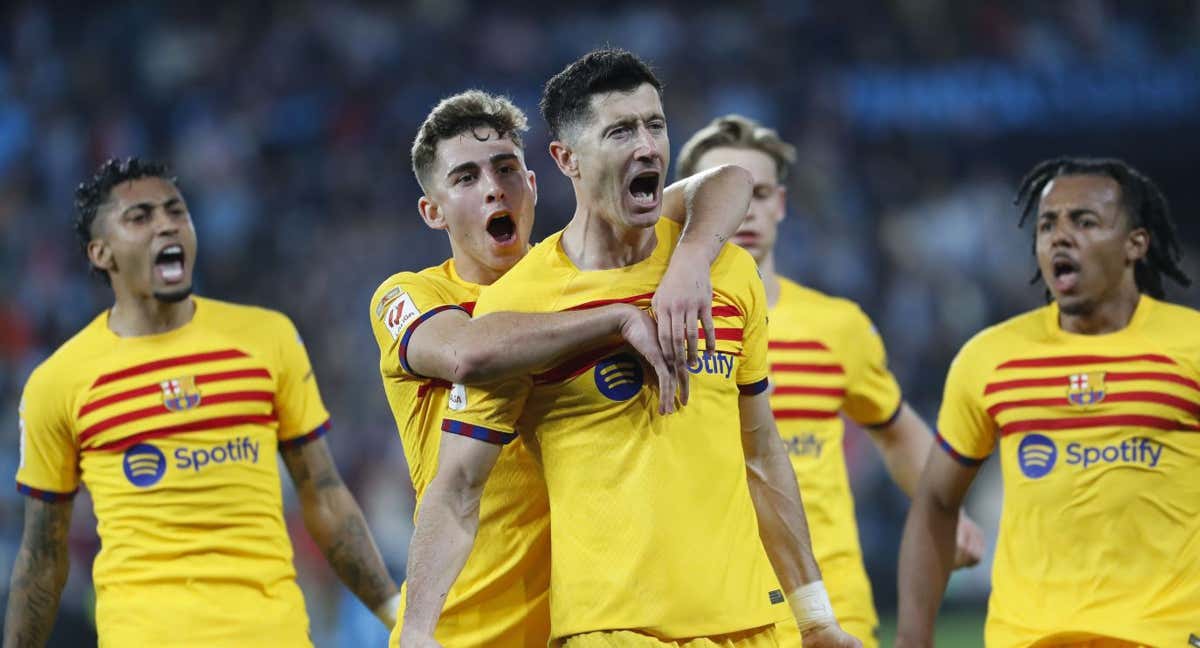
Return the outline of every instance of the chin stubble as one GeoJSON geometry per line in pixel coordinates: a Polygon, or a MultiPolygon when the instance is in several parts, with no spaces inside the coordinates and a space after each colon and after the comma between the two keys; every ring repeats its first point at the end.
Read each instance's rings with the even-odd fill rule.
{"type": "Polygon", "coordinates": [[[190,285],[174,292],[154,292],[153,295],[158,301],[168,303],[177,303],[187,298],[192,292],[192,288],[190,285]]]}

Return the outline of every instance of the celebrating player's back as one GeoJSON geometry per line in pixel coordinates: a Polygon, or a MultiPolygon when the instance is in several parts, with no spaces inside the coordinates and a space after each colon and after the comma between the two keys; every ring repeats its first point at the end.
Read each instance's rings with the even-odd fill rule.
{"type": "MultiPolygon", "coordinates": [[[[831,297],[775,274],[775,247],[778,228],[786,213],[784,182],[795,158],[794,148],[781,140],[776,132],[737,114],[716,119],[684,144],[678,166],[682,177],[722,164],[734,164],[747,169],[754,181],[754,197],[733,242],[747,250],[757,262],[770,308],[768,360],[770,364],[772,411],[798,477],[813,537],[813,549],[829,591],[835,614],[843,628],[869,646],[876,645],[877,617],[861,551],[850,486],[843,454],[844,425],[839,411],[870,430],[896,483],[909,494],[913,492],[932,438],[923,421],[903,401],[898,384],[888,368],[882,340],[861,308],[848,300],[831,297]]],[[[957,565],[976,563],[982,550],[982,533],[964,514],[960,521],[960,550],[957,565]]],[[[781,644],[799,648],[801,640],[791,625],[780,626],[781,644]]]]}
{"type": "Polygon", "coordinates": [[[79,190],[79,233],[93,267],[113,286],[116,302],[58,350],[30,375],[21,406],[21,456],[17,489],[28,496],[25,532],[15,566],[5,622],[5,645],[41,645],[48,637],[68,567],[65,538],[72,497],[82,482],[92,495],[102,548],[95,562],[96,616],[100,645],[245,646],[308,646],[308,619],[295,575],[283,514],[276,454],[280,450],[296,484],[308,529],[344,581],[387,622],[396,592],[356,504],[340,480],[322,437],[330,426],[305,349],[292,323],[280,313],[194,297],[189,293],[197,243],[189,212],[164,166],[134,160],[109,162],[79,190]]]}
{"type": "Polygon", "coordinates": [[[999,450],[1005,492],[986,632],[988,646],[1067,645],[1185,645],[1200,619],[1200,384],[1200,312],[1162,302],[1162,274],[1187,284],[1177,265],[1179,254],[1163,197],[1149,179],[1117,160],[1057,159],[1038,164],[1021,188],[1022,207],[1036,218],[1035,248],[1039,272],[1055,301],[982,332],[965,345],[951,366],[938,426],[940,450],[932,451],[906,527],[900,562],[900,645],[930,645],[933,622],[946,580],[954,512],[984,459],[999,450]]]}

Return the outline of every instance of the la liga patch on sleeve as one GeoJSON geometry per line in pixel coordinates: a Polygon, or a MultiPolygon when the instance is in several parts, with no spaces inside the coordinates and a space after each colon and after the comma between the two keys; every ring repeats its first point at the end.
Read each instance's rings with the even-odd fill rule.
{"type": "Polygon", "coordinates": [[[383,316],[383,320],[393,339],[398,339],[405,327],[422,314],[407,293],[401,292],[392,303],[383,316]]]}

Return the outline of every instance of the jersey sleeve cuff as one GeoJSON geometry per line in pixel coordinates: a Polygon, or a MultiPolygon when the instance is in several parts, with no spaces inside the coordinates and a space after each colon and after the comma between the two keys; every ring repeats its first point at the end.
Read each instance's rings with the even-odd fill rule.
{"type": "Polygon", "coordinates": [[[887,427],[893,424],[899,416],[904,404],[904,400],[902,396],[892,412],[892,414],[882,421],[877,423],[866,424],[866,427],[874,429],[878,429],[887,427]]]}
{"type": "Polygon", "coordinates": [[[515,432],[505,432],[461,421],[450,419],[444,419],[441,428],[443,432],[464,436],[497,445],[506,445],[515,439],[517,435],[515,432]]]}
{"type": "Polygon", "coordinates": [[[749,384],[739,384],[738,389],[741,396],[752,396],[762,393],[768,389],[769,385],[769,377],[765,377],[760,380],[749,384]]]}
{"type": "Polygon", "coordinates": [[[964,455],[956,450],[941,434],[940,431],[936,431],[935,437],[937,444],[948,454],[954,459],[961,464],[968,467],[976,467],[982,464],[990,455],[985,456],[981,458],[975,458],[964,455]]]}
{"type": "Polygon", "coordinates": [[[18,493],[33,498],[52,503],[66,501],[71,499],[76,495],[78,488],[68,492],[58,492],[41,489],[37,489],[17,481],[16,484],[16,489],[18,493]]]}
{"type": "Polygon", "coordinates": [[[278,445],[280,449],[288,449],[301,446],[324,436],[329,430],[331,426],[331,421],[327,419],[326,421],[311,431],[303,435],[296,437],[280,441],[278,445]]]}
{"type": "Polygon", "coordinates": [[[435,315],[448,310],[460,310],[470,315],[470,312],[465,308],[459,305],[443,305],[431,309],[422,314],[407,327],[400,341],[398,352],[399,361],[401,366],[405,371],[414,376],[424,378],[415,372],[414,372],[407,359],[408,344],[414,331],[422,324],[431,318],[435,315]]]}

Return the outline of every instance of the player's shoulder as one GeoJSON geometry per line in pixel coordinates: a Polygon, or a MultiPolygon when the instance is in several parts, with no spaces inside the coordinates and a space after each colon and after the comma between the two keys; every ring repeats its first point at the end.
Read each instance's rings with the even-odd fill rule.
{"type": "Polygon", "coordinates": [[[778,276],[781,289],[777,308],[791,309],[803,312],[805,318],[823,321],[839,328],[848,324],[870,322],[868,317],[859,304],[850,299],[832,295],[804,285],[782,276],[778,276]]]}
{"type": "Polygon", "coordinates": [[[457,278],[453,265],[453,259],[448,259],[441,264],[416,271],[404,271],[393,274],[380,283],[373,294],[372,303],[376,304],[381,301],[390,301],[389,295],[398,294],[402,292],[415,292],[426,298],[434,296],[453,302],[473,290],[468,289],[468,284],[457,278]]]}
{"type": "Polygon", "coordinates": [[[1196,336],[1200,331],[1200,310],[1183,305],[1155,299],[1143,294],[1142,298],[1152,310],[1147,319],[1148,324],[1165,332],[1173,331],[1177,333],[1183,333],[1200,344],[1200,336],[1196,336]]]}
{"type": "Polygon", "coordinates": [[[68,391],[62,388],[84,378],[84,374],[79,368],[92,366],[96,358],[112,351],[115,337],[110,334],[106,335],[106,312],[102,312],[95,317],[85,326],[64,342],[34,368],[27,381],[27,388],[43,386],[56,391],[68,391]]]}
{"type": "Polygon", "coordinates": [[[525,256],[493,283],[481,290],[476,313],[494,312],[501,310],[516,310],[533,312],[547,310],[551,301],[545,297],[549,294],[558,294],[563,283],[577,272],[565,257],[560,245],[561,235],[560,231],[535,244],[525,256]]]}
{"type": "Polygon", "coordinates": [[[955,363],[971,363],[994,366],[1006,361],[1015,351],[1049,340],[1047,318],[1052,316],[1053,308],[1051,304],[1021,313],[984,329],[974,335],[962,346],[955,359],[955,363]]]}
{"type": "Polygon", "coordinates": [[[270,308],[201,297],[195,297],[197,308],[197,315],[202,317],[205,325],[231,331],[266,331],[277,332],[281,329],[289,330],[294,329],[294,325],[289,317],[281,312],[270,308]]]}

